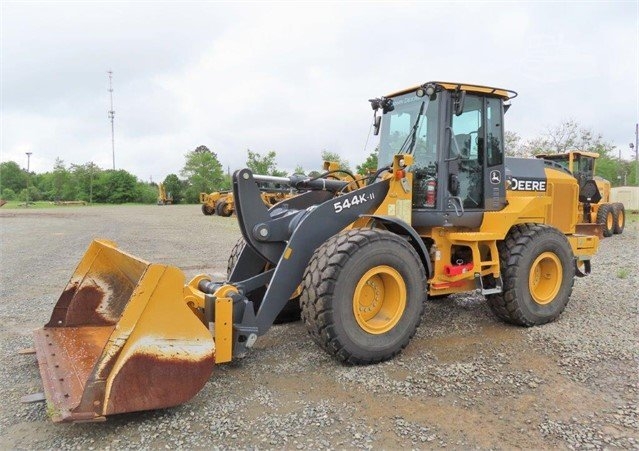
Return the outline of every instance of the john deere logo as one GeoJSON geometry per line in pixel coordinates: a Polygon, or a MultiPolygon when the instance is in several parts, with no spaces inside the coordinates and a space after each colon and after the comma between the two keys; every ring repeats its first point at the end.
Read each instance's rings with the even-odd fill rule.
{"type": "Polygon", "coordinates": [[[490,182],[493,184],[499,184],[501,181],[501,175],[500,171],[496,170],[494,170],[490,172],[490,182]]]}
{"type": "Polygon", "coordinates": [[[512,177],[511,182],[511,190],[516,191],[546,191],[546,180],[523,180],[512,177]]]}

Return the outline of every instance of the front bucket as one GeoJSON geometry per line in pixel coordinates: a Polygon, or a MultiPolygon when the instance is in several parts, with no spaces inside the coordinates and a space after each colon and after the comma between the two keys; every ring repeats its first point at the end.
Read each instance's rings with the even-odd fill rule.
{"type": "Polygon", "coordinates": [[[34,332],[35,347],[49,412],[54,422],[101,421],[107,415],[175,406],[188,401],[202,388],[211,375],[215,359],[214,341],[209,331],[184,300],[184,275],[179,269],[164,265],[147,263],[117,249],[114,243],[98,240],[92,242],[55,306],[50,321],[42,328],[34,332]]]}

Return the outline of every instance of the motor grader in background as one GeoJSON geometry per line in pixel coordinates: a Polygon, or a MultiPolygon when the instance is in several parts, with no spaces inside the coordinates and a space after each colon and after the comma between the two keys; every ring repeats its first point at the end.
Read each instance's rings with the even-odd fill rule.
{"type": "Polygon", "coordinates": [[[588,195],[579,203],[578,216],[577,222],[601,224],[603,237],[609,237],[615,234],[621,234],[625,226],[625,209],[623,203],[618,202],[610,203],[611,182],[601,177],[595,176],[596,160],[601,155],[597,153],[580,151],[571,151],[562,153],[537,155],[536,157],[544,160],[549,164],[559,165],[577,178],[580,188],[583,189],[587,182],[594,180],[594,185],[590,183],[588,195]]]}
{"type": "Polygon", "coordinates": [[[207,216],[217,214],[220,216],[227,217],[232,215],[234,209],[234,205],[232,192],[228,191],[222,191],[218,192],[206,193],[202,192],[199,196],[199,200],[202,205],[202,213],[207,216]]]}
{"type": "MultiPolygon", "coordinates": [[[[223,191],[221,192],[214,192],[209,194],[205,193],[200,193],[200,202],[202,205],[202,211],[204,215],[212,215],[217,214],[218,216],[227,217],[231,216],[235,210],[235,205],[233,192],[223,191]]],[[[297,195],[292,190],[288,190],[273,188],[262,188],[260,194],[263,202],[268,208],[292,196],[297,195]]]]}
{"type": "Polygon", "coordinates": [[[516,94],[510,90],[465,84],[430,82],[373,100],[375,134],[380,134],[379,169],[365,179],[346,173],[346,180],[332,178],[331,170],[318,177],[296,176],[282,178],[254,175],[247,168],[235,172],[232,179],[235,207],[242,237],[229,260],[229,275],[223,282],[201,274],[187,283],[179,268],[147,262],[118,249],[114,243],[104,240],[93,241],[53,310],[49,323],[34,333],[36,351],[50,413],[55,422],[98,421],[113,414],[174,406],[187,401],[205,385],[216,365],[244,356],[287,307],[299,310],[312,340],[338,360],[349,364],[369,364],[389,360],[407,346],[420,323],[427,298],[478,290],[498,318],[515,325],[532,326],[553,321],[562,313],[570,297],[575,276],[587,275],[599,244],[598,235],[576,226],[580,187],[574,176],[534,159],[505,159],[503,146],[504,112],[516,94]],[[257,182],[285,183],[304,192],[268,208],[263,204],[257,182]]]}

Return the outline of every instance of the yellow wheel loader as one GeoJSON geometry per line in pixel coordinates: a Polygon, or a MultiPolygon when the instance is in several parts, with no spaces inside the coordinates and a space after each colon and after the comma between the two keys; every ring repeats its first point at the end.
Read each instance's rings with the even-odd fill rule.
{"type": "Polygon", "coordinates": [[[621,234],[625,227],[625,209],[623,203],[617,202],[610,203],[611,182],[601,177],[595,176],[596,160],[601,155],[597,153],[580,151],[571,151],[562,153],[537,155],[536,157],[544,160],[549,164],[557,165],[566,170],[577,178],[582,193],[587,193],[580,198],[578,213],[578,222],[584,224],[599,224],[603,237],[609,237],[615,234],[621,234]]]}
{"type": "Polygon", "coordinates": [[[380,135],[379,169],[364,180],[298,176],[283,178],[256,175],[246,168],[233,173],[235,208],[243,239],[230,259],[228,279],[218,282],[203,274],[187,282],[178,268],[145,262],[122,251],[109,241],[93,241],[56,305],[49,322],[35,333],[36,351],[50,412],[54,421],[100,421],[110,414],[168,407],[189,401],[203,386],[217,365],[244,356],[291,304],[296,302],[312,340],[338,360],[351,364],[368,364],[389,360],[407,346],[419,326],[427,298],[478,290],[499,319],[522,326],[540,325],[557,319],[569,301],[575,276],[587,276],[599,242],[597,235],[576,232],[580,188],[575,177],[540,160],[504,159],[504,112],[516,93],[503,89],[456,83],[430,82],[372,100],[375,132],[380,135]],[[268,208],[263,203],[257,182],[287,184],[304,192],[268,208]]]}

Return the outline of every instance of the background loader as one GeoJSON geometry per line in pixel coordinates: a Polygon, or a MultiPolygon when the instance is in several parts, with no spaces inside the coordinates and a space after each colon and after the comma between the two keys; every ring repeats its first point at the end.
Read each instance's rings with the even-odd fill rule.
{"type": "Polygon", "coordinates": [[[99,421],[112,414],[165,407],[186,402],[204,385],[216,365],[243,356],[285,311],[299,311],[313,341],[338,360],[350,364],[367,364],[388,360],[404,349],[418,328],[427,298],[478,289],[498,319],[528,327],[553,321],[562,313],[571,295],[575,275],[586,276],[599,243],[596,235],[576,232],[579,196],[585,196],[575,177],[540,160],[504,159],[503,122],[507,102],[517,94],[504,89],[453,83],[431,82],[372,100],[375,133],[380,135],[379,170],[363,179],[344,171],[339,179],[330,171],[319,177],[294,176],[286,178],[254,175],[246,168],[233,174],[233,197],[242,237],[229,261],[229,278],[218,282],[203,274],[186,283],[180,269],[143,261],[117,249],[113,242],[93,241],[55,307],[49,323],[35,333],[36,352],[53,421],[99,421]],[[267,208],[261,197],[258,182],[287,184],[304,192],[267,208]]]}

